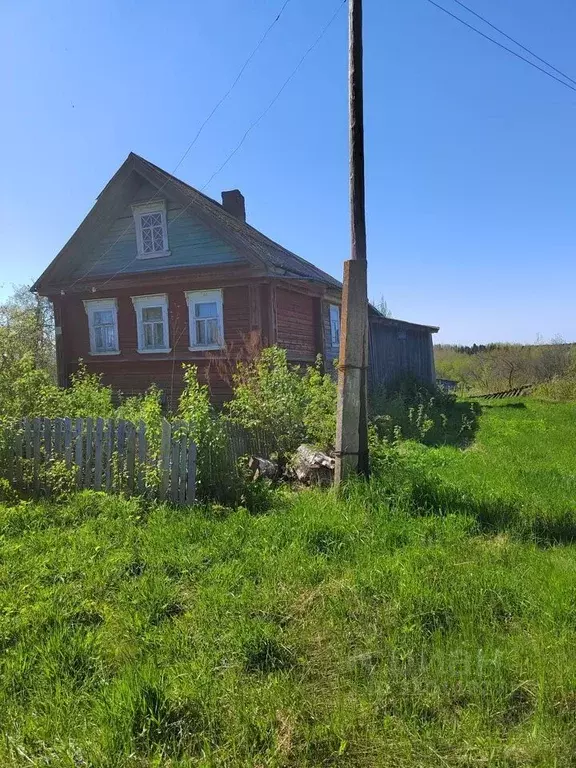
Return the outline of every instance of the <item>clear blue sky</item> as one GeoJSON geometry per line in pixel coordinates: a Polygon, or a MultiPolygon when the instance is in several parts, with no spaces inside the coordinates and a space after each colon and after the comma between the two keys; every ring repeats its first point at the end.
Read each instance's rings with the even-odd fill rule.
{"type": "MultiPolygon", "coordinates": [[[[438,341],[468,343],[495,340],[534,341],[538,335],[576,340],[576,95],[463,28],[424,0],[365,0],[366,142],[370,297],[384,296],[396,317],[442,326],[438,341]]],[[[282,0],[172,0],[163,4],[146,0],[23,0],[17,3],[0,2],[0,60],[3,118],[0,122],[0,230],[2,234],[1,292],[38,276],[77,226],[106,182],[131,149],[170,171],[281,6],[282,0]]],[[[339,278],[349,251],[347,185],[347,52],[345,7],[266,117],[206,191],[216,198],[222,189],[239,187],[245,195],[250,223],[339,278]]],[[[338,0],[292,0],[228,101],[213,119],[177,173],[194,186],[202,186],[265,107],[337,7],[338,0]]],[[[468,0],[467,4],[576,79],[576,4],[571,0],[468,0]]],[[[473,21],[451,0],[438,1],[473,21]]]]}

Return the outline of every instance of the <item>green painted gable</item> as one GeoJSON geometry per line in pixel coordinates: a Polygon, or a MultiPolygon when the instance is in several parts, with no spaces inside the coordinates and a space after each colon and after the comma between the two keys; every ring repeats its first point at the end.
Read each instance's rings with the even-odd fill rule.
{"type": "Polygon", "coordinates": [[[78,260],[68,273],[71,280],[81,277],[89,271],[89,275],[111,275],[119,271],[125,274],[135,274],[182,267],[206,267],[245,261],[237,251],[209,229],[180,204],[166,199],[169,250],[171,256],[154,259],[136,259],[137,247],[134,221],[131,207],[132,203],[140,203],[163,197],[162,192],[148,182],[143,182],[129,204],[125,206],[121,214],[112,224],[105,235],[78,260]]]}

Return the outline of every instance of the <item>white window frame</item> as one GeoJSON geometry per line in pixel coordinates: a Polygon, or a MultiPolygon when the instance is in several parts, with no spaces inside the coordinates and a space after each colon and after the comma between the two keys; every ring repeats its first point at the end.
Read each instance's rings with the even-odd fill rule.
{"type": "Polygon", "coordinates": [[[137,351],[141,354],[159,354],[171,352],[169,337],[169,329],[168,298],[167,294],[154,294],[156,295],[134,296],[131,297],[134,307],[136,315],[138,344],[137,351]],[[164,328],[164,338],[165,346],[161,347],[149,348],[145,347],[144,340],[144,325],[142,317],[142,310],[148,308],[156,308],[159,307],[162,309],[162,320],[164,328]]]}
{"type": "Polygon", "coordinates": [[[132,205],[132,210],[135,224],[137,247],[137,259],[144,259],[159,258],[169,256],[171,252],[168,245],[168,234],[166,210],[166,202],[163,200],[142,204],[136,204],[132,205]],[[163,250],[145,254],[144,250],[142,232],[142,216],[156,213],[160,213],[163,232],[163,250]]]}
{"type": "Polygon", "coordinates": [[[340,343],[340,333],[341,323],[340,306],[336,304],[329,304],[330,333],[331,347],[339,347],[340,343]],[[335,319],[337,322],[338,331],[335,335],[334,326],[335,319]]]}
{"type": "Polygon", "coordinates": [[[186,299],[188,307],[189,327],[189,351],[217,350],[224,348],[223,292],[220,288],[210,290],[199,290],[186,292],[186,299]],[[195,305],[204,303],[216,303],[217,307],[218,330],[220,340],[218,344],[202,345],[198,344],[196,338],[196,328],[195,305]]]}
{"type": "Polygon", "coordinates": [[[117,308],[117,298],[108,298],[106,299],[96,299],[83,301],[88,320],[90,347],[90,354],[95,356],[114,355],[120,354],[118,325],[117,308]],[[113,312],[116,349],[103,351],[96,348],[96,343],[94,321],[94,313],[101,311],[109,311],[113,312]]]}

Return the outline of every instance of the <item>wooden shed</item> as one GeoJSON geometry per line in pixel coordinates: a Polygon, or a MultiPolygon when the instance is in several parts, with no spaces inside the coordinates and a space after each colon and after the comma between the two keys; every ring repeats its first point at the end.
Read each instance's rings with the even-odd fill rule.
{"type": "Polygon", "coordinates": [[[438,331],[439,327],[422,325],[371,314],[370,319],[369,352],[369,385],[371,389],[388,386],[402,378],[411,377],[424,384],[434,386],[436,381],[432,335],[438,331]]]}

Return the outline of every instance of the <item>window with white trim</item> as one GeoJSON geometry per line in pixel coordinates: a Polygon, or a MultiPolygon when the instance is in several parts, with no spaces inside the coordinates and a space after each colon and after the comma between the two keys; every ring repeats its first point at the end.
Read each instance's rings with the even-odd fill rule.
{"type": "Polygon", "coordinates": [[[340,343],[340,309],[339,305],[329,304],[330,330],[331,345],[334,347],[338,347],[340,343]]]}
{"type": "Polygon", "coordinates": [[[151,203],[133,205],[132,209],[135,223],[137,246],[138,251],[137,258],[146,259],[171,255],[168,246],[168,238],[165,201],[156,201],[151,203]]]}
{"type": "Polygon", "coordinates": [[[203,349],[218,349],[224,346],[223,309],[222,291],[218,289],[205,291],[188,291],[186,295],[189,311],[190,350],[203,349]]]}
{"type": "Polygon", "coordinates": [[[104,299],[85,300],[84,304],[88,319],[90,346],[90,354],[95,355],[102,355],[119,354],[119,344],[117,314],[117,302],[116,298],[104,299]]]}
{"type": "Polygon", "coordinates": [[[169,352],[169,333],[168,310],[168,298],[166,294],[132,297],[137,321],[138,353],[169,352]]]}

